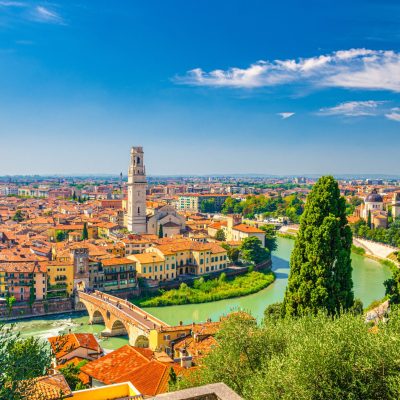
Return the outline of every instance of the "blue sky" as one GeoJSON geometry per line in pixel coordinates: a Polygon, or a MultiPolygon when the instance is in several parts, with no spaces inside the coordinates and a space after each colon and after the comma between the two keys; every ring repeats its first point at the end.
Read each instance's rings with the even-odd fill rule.
{"type": "Polygon", "coordinates": [[[126,173],[131,145],[144,145],[148,174],[197,174],[230,173],[297,174],[354,173],[400,174],[400,4],[397,0],[307,1],[164,1],[63,1],[53,2],[0,0],[0,174],[91,173],[126,173]]]}

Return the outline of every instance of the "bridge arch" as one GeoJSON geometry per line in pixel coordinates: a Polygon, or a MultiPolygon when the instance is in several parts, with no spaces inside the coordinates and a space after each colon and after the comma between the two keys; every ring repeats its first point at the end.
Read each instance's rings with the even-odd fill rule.
{"type": "Polygon", "coordinates": [[[105,324],[105,320],[103,315],[101,311],[97,309],[95,310],[94,311],[91,320],[92,323],[95,324],[105,324]]]}
{"type": "Polygon", "coordinates": [[[109,324],[109,328],[103,333],[107,336],[122,336],[127,335],[129,334],[128,330],[126,326],[123,322],[118,319],[116,319],[111,323],[109,324]]]}

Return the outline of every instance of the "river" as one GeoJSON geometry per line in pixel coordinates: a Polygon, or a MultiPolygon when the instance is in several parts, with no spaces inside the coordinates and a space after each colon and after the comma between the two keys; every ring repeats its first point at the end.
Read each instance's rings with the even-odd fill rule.
{"type": "MultiPolygon", "coordinates": [[[[250,312],[260,320],[267,305],[282,300],[287,282],[289,270],[289,258],[294,245],[294,240],[278,237],[278,249],[272,254],[273,268],[276,275],[276,281],[267,288],[257,293],[248,296],[209,303],[155,308],[146,308],[147,311],[169,324],[187,323],[204,321],[209,318],[215,320],[233,310],[241,309],[250,312]]],[[[16,325],[24,337],[32,335],[43,337],[48,337],[67,332],[70,330],[74,332],[91,332],[97,336],[105,328],[101,325],[88,325],[88,315],[68,314],[35,318],[19,321],[16,325]]],[[[390,277],[391,273],[389,268],[375,261],[352,253],[353,279],[355,297],[361,299],[366,307],[374,300],[384,297],[384,289],[383,282],[390,277]]],[[[128,342],[126,337],[102,339],[100,344],[106,349],[117,349],[128,342]]]]}

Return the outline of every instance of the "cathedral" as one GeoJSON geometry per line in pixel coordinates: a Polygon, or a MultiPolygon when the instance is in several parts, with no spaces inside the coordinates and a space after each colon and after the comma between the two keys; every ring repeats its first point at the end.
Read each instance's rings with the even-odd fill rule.
{"type": "Polygon", "coordinates": [[[140,234],[152,234],[159,235],[161,231],[163,237],[170,237],[181,233],[185,228],[185,220],[173,207],[165,205],[160,207],[146,207],[146,191],[147,185],[144,161],[144,153],[142,147],[131,147],[130,165],[128,171],[128,199],[126,225],[128,230],[133,233],[140,234]]]}

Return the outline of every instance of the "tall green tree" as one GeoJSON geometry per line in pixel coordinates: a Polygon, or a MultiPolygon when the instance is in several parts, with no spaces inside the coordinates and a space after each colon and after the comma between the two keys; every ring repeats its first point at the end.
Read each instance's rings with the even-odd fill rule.
{"type": "Polygon", "coordinates": [[[226,240],[226,236],[224,231],[222,230],[224,229],[221,229],[217,230],[217,231],[215,235],[215,239],[219,241],[224,241],[226,240]]]}
{"type": "Polygon", "coordinates": [[[276,232],[275,227],[272,225],[264,225],[259,228],[265,232],[265,245],[271,252],[276,250],[277,249],[277,245],[276,232]]]}
{"type": "Polygon", "coordinates": [[[160,225],[158,234],[159,238],[163,238],[164,236],[163,230],[163,226],[161,223],[160,225]]]}
{"type": "Polygon", "coordinates": [[[340,194],[340,190],[336,181],[332,176],[324,176],[319,179],[308,196],[299,231],[291,257],[290,264],[291,268],[283,306],[285,315],[299,315],[307,313],[317,313],[319,309],[324,309],[330,314],[334,314],[352,307],[354,301],[352,276],[351,257],[352,232],[347,222],[345,200],[340,194]]]}
{"type": "Polygon", "coordinates": [[[19,208],[15,213],[13,217],[12,216],[13,221],[20,222],[22,222],[24,219],[24,217],[22,212],[19,208]]]}
{"type": "Polygon", "coordinates": [[[87,240],[88,238],[88,233],[87,224],[88,223],[84,222],[82,234],[82,240],[87,240]]]}
{"type": "Polygon", "coordinates": [[[369,209],[368,213],[367,222],[368,227],[371,229],[372,227],[371,215],[371,211],[369,209]]]}
{"type": "Polygon", "coordinates": [[[51,363],[51,355],[47,344],[39,338],[30,337],[28,338],[22,338],[13,325],[2,325],[0,321],[0,399],[15,400],[30,398],[30,394],[32,387],[32,380],[30,379],[45,375],[51,363]]]}
{"type": "Polygon", "coordinates": [[[270,254],[269,250],[263,247],[261,241],[256,237],[252,236],[244,239],[241,244],[240,249],[240,253],[243,260],[256,264],[262,263],[270,258],[270,254]]]}

